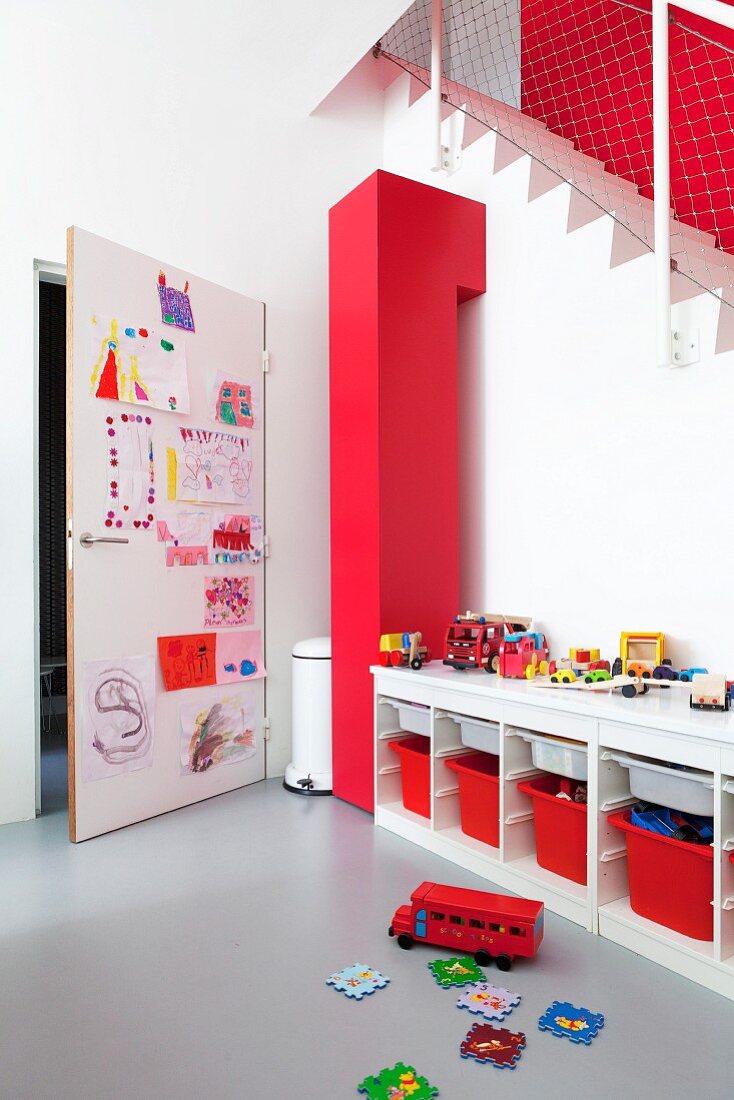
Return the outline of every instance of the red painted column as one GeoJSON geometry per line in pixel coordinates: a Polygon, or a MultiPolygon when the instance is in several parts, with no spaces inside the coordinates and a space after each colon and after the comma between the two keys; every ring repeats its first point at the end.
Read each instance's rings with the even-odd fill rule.
{"type": "Polygon", "coordinates": [[[378,170],[330,210],[330,333],[332,705],[334,794],[365,809],[373,810],[373,713],[370,665],[376,663],[380,633],[419,630],[435,656],[441,657],[444,630],[458,609],[458,505],[457,304],[486,290],[485,207],[479,203],[378,170]]]}

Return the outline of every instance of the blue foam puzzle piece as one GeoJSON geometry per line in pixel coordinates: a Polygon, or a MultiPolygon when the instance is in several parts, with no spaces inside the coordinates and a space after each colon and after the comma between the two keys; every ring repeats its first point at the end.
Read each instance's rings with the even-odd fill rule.
{"type": "Polygon", "coordinates": [[[568,1038],[571,1042],[589,1045],[596,1037],[600,1029],[604,1026],[605,1020],[602,1014],[592,1012],[585,1007],[577,1007],[569,1002],[554,1001],[539,1019],[538,1026],[540,1031],[548,1031],[555,1036],[568,1038]]]}
{"type": "Polygon", "coordinates": [[[347,967],[332,975],[326,980],[326,984],[331,985],[337,990],[344,993],[349,998],[361,1000],[363,996],[373,994],[375,990],[383,988],[389,983],[390,979],[377,970],[360,963],[356,963],[352,966],[347,967]]]}
{"type": "Polygon", "coordinates": [[[473,1014],[480,1015],[486,1019],[501,1021],[520,1003],[521,997],[504,988],[497,987],[487,982],[480,982],[472,985],[465,989],[457,1001],[457,1007],[464,1009],[473,1014]]]}

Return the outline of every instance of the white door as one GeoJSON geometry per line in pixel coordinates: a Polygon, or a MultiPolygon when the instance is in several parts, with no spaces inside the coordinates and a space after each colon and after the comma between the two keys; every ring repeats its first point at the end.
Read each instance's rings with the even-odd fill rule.
{"type": "Polygon", "coordinates": [[[74,227],[68,234],[67,505],[70,838],[77,842],[264,778],[264,562],[262,558],[264,305],[74,227]]]}

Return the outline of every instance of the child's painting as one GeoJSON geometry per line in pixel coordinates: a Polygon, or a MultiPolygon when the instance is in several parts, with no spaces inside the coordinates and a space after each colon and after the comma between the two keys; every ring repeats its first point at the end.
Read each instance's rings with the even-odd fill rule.
{"type": "Polygon", "coordinates": [[[195,329],[190,300],[188,293],[189,284],[187,279],[183,291],[167,285],[165,273],[161,269],[158,279],[158,290],[162,319],[165,324],[171,325],[193,333],[195,329]]]}
{"type": "Polygon", "coordinates": [[[205,612],[204,627],[228,627],[254,624],[254,576],[218,576],[204,578],[205,612]]]}
{"type": "Polygon", "coordinates": [[[181,339],[170,340],[152,328],[114,318],[106,318],[95,314],[92,319],[92,366],[90,378],[91,393],[98,398],[185,414],[189,414],[189,397],[185,346],[181,339]]]}
{"type": "Polygon", "coordinates": [[[235,764],[245,760],[256,753],[254,710],[254,696],[252,690],[245,688],[241,693],[215,701],[198,702],[182,704],[179,710],[181,731],[180,740],[180,761],[182,774],[202,773],[220,765],[235,764]]]}
{"type": "Polygon", "coordinates": [[[171,691],[194,687],[211,686],[216,683],[215,660],[216,634],[195,634],[158,637],[159,658],[165,689],[171,691]]]}
{"type": "Polygon", "coordinates": [[[236,514],[229,514],[214,528],[213,535],[214,557],[215,564],[238,564],[248,561],[254,564],[260,561],[263,555],[263,541],[262,518],[256,515],[236,514]]]}
{"type": "Polygon", "coordinates": [[[216,669],[217,684],[259,679],[265,676],[265,671],[262,653],[262,644],[260,631],[240,631],[217,634],[216,669]]]}
{"type": "Polygon", "coordinates": [[[197,428],[180,427],[175,448],[168,448],[168,498],[203,503],[217,503],[236,504],[245,502],[249,496],[253,465],[251,457],[249,440],[235,435],[197,428]]]}
{"type": "Polygon", "coordinates": [[[213,389],[213,407],[214,419],[228,425],[247,428],[253,428],[255,421],[252,390],[251,385],[236,380],[224,372],[219,372],[216,377],[213,389]]]}
{"type": "Polygon", "coordinates": [[[212,541],[212,527],[215,517],[209,512],[198,512],[180,512],[171,515],[166,519],[159,519],[157,524],[158,540],[166,543],[166,566],[209,565],[210,546],[212,541]]]}
{"type": "Polygon", "coordinates": [[[153,725],[155,709],[155,670],[153,656],[146,655],[105,660],[88,661],[84,663],[82,701],[83,713],[82,776],[85,783],[152,766],[153,760],[153,725]]]}
{"type": "Polygon", "coordinates": [[[115,416],[107,416],[105,422],[105,434],[107,454],[107,494],[104,521],[105,527],[112,530],[147,529],[153,525],[155,498],[153,447],[153,435],[150,417],[130,412],[115,416]]]}

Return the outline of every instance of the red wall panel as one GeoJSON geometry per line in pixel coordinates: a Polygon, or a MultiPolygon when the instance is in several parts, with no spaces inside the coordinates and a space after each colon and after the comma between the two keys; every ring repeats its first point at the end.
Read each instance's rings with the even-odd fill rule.
{"type": "Polygon", "coordinates": [[[330,213],[330,354],[333,743],[334,794],[368,810],[373,808],[373,735],[372,686],[367,667],[376,661],[380,633],[419,629],[435,654],[440,654],[445,627],[458,608],[458,510],[457,303],[484,292],[486,276],[484,205],[380,171],[351,192],[330,213]]]}

